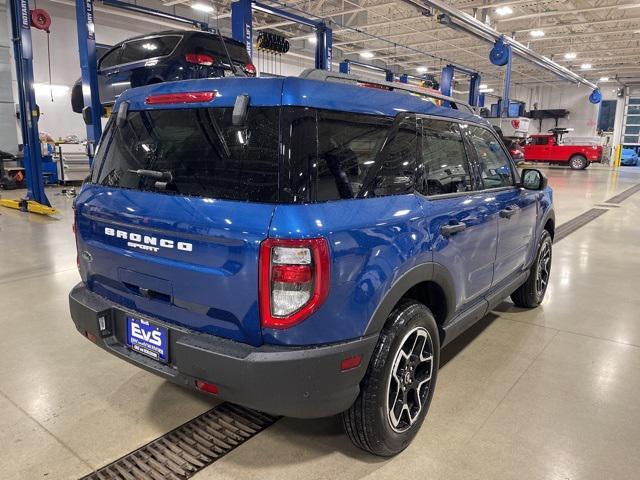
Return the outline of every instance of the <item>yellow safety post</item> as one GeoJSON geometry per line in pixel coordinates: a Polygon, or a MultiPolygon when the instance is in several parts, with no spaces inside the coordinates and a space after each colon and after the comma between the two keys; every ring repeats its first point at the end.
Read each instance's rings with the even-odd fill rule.
{"type": "Polygon", "coordinates": [[[618,144],[615,148],[614,161],[613,165],[615,169],[616,168],[620,167],[621,161],[622,144],[618,144]]]}
{"type": "Polygon", "coordinates": [[[58,213],[56,209],[39,203],[34,201],[28,201],[12,199],[0,199],[0,205],[9,208],[45,215],[52,215],[58,213]]]}

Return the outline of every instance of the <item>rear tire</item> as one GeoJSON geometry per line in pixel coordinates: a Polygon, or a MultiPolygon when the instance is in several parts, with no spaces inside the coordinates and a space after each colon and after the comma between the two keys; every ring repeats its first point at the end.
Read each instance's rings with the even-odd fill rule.
{"type": "Polygon", "coordinates": [[[580,155],[573,155],[569,160],[569,165],[571,169],[578,170],[584,170],[588,165],[589,164],[587,160],[584,156],[580,155]]]}
{"type": "Polygon", "coordinates": [[[420,429],[430,405],[437,378],[440,349],[438,329],[432,313],[425,305],[413,300],[407,300],[394,309],[381,333],[361,386],[361,391],[351,408],[342,414],[342,421],[346,433],[355,446],[376,455],[387,457],[396,455],[407,447],[420,429]]]}
{"type": "Polygon", "coordinates": [[[549,283],[552,255],[552,239],[550,234],[547,230],[543,230],[538,246],[534,263],[531,267],[529,276],[526,282],[511,294],[511,298],[515,305],[522,308],[534,308],[540,305],[544,298],[549,283]]]}

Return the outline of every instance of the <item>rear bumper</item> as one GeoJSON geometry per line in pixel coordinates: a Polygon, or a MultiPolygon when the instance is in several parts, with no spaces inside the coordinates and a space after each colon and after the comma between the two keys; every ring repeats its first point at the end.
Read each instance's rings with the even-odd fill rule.
{"type": "Polygon", "coordinates": [[[218,398],[269,413],[300,418],[314,418],[334,415],[349,408],[359,393],[359,384],[363,377],[377,340],[376,335],[342,343],[312,347],[286,347],[267,345],[256,347],[209,335],[198,333],[155,319],[147,319],[169,329],[169,363],[163,364],[131,350],[126,344],[126,316],[145,318],[89,291],[84,283],[79,283],[69,294],[71,316],[80,334],[94,334],[98,346],[129,362],[178,384],[195,389],[196,379],[218,385],[218,398]],[[359,367],[344,372],[340,371],[341,360],[360,354],[363,359],[359,367]],[[106,328],[100,331],[99,317],[104,318],[106,328]]]}

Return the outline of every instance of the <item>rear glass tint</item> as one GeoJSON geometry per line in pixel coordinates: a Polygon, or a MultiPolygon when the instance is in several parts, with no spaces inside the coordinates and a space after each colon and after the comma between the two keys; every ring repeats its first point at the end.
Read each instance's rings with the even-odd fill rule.
{"type": "Polygon", "coordinates": [[[182,37],[177,36],[165,36],[149,38],[131,41],[125,43],[118,63],[123,64],[168,55],[172,52],[182,37]]]}
{"type": "Polygon", "coordinates": [[[250,108],[245,126],[233,127],[231,121],[232,108],[193,109],[135,111],[129,112],[125,126],[117,127],[111,122],[96,156],[92,181],[102,185],[171,194],[260,202],[278,202],[278,108],[250,108]],[[138,172],[143,169],[154,173],[138,172]]]}

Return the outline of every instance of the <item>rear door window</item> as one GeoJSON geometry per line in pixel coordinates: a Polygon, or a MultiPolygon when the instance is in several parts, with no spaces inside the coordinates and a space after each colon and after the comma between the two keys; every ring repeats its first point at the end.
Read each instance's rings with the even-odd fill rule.
{"type": "Polygon", "coordinates": [[[394,119],[389,117],[356,114],[344,112],[319,111],[318,119],[317,201],[355,198],[359,196],[382,196],[409,193],[413,187],[417,146],[417,138],[415,124],[415,117],[410,117],[394,125],[394,119]],[[380,152],[386,143],[385,152],[380,152]]]}
{"type": "Polygon", "coordinates": [[[278,132],[279,108],[250,108],[246,125],[240,128],[231,125],[232,108],[154,110],[129,112],[125,126],[117,127],[112,122],[100,146],[95,159],[93,181],[101,185],[181,195],[260,202],[278,202],[278,132]]]}
{"type": "Polygon", "coordinates": [[[476,126],[469,126],[467,130],[469,140],[473,145],[477,154],[477,158],[479,169],[485,189],[513,186],[515,184],[510,159],[502,147],[497,137],[488,129],[476,126]]]}
{"type": "Polygon", "coordinates": [[[418,168],[418,179],[417,190],[424,195],[436,195],[472,191],[472,185],[470,169],[459,124],[450,121],[427,118],[421,118],[422,134],[421,162],[418,168]]]}
{"type": "Polygon", "coordinates": [[[119,64],[123,64],[140,61],[152,58],[169,55],[174,50],[181,38],[180,36],[165,36],[148,38],[130,41],[124,44],[119,64]]]}

